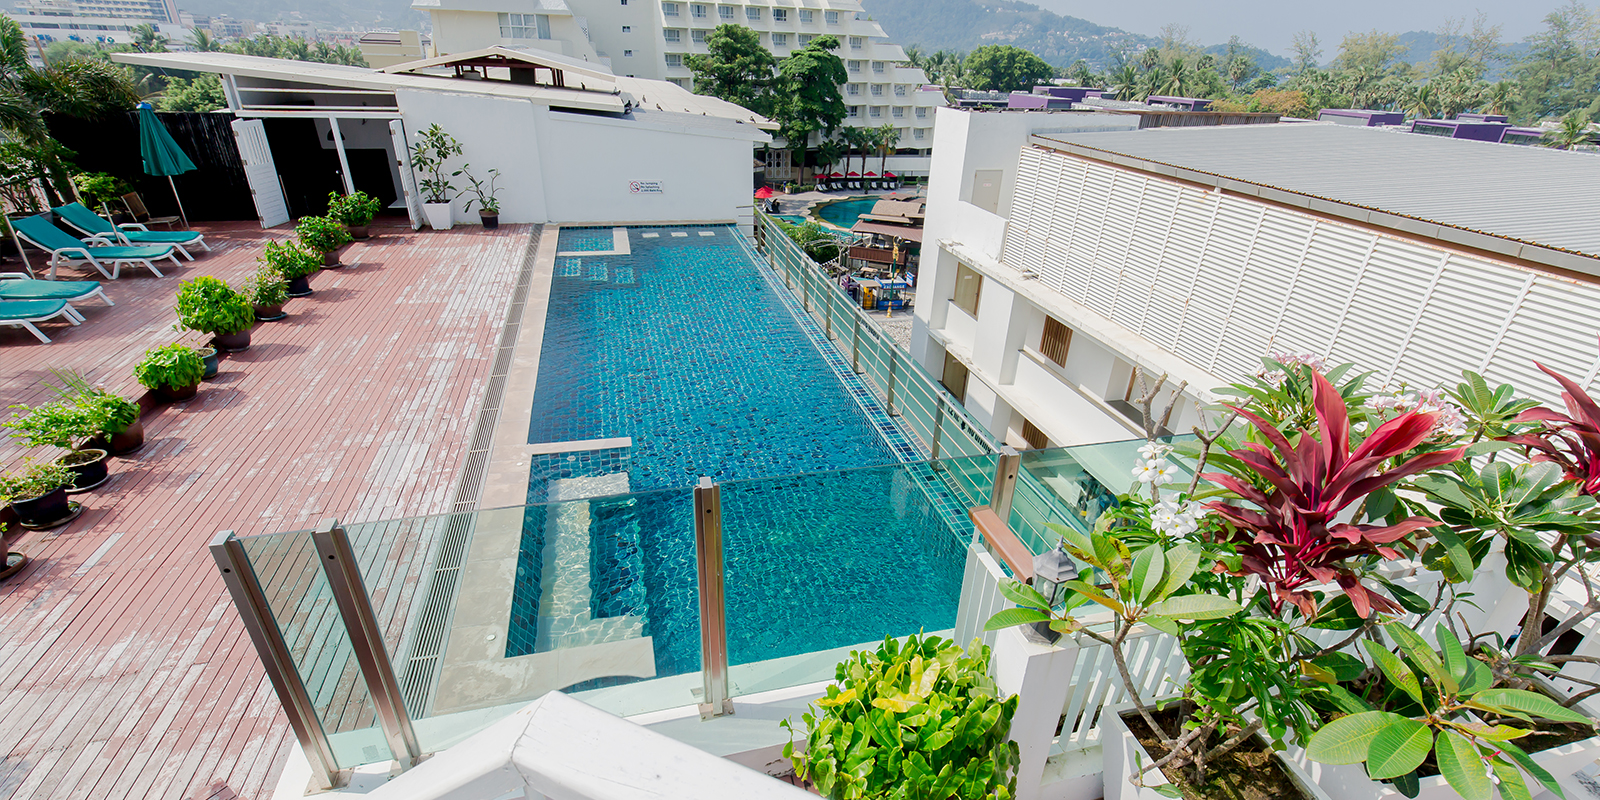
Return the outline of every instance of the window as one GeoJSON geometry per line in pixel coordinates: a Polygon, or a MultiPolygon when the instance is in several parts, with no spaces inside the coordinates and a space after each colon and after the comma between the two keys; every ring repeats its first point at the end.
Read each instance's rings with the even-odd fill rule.
{"type": "Polygon", "coordinates": [[[770,35],[773,47],[783,47],[787,46],[787,35],[783,33],[774,33],[770,35]]]}
{"type": "Polygon", "coordinates": [[[681,31],[674,29],[665,29],[663,32],[665,41],[671,43],[677,43],[681,41],[681,31]]]}
{"type": "Polygon", "coordinates": [[[839,13],[836,11],[825,11],[825,22],[829,25],[839,25],[839,13]]]}
{"type": "Polygon", "coordinates": [[[787,22],[787,9],[775,8],[772,12],[772,17],[774,22],[787,22]]]}
{"type": "Polygon", "coordinates": [[[670,68],[681,67],[682,65],[682,54],[665,54],[665,60],[666,66],[670,68]]]}
{"type": "Polygon", "coordinates": [[[707,6],[700,4],[693,4],[691,7],[691,13],[694,18],[699,19],[707,18],[708,14],[707,6]]]}
{"type": "Polygon", "coordinates": [[[499,20],[500,34],[502,38],[521,39],[551,39],[548,15],[520,14],[503,14],[498,15],[499,20]]]}
{"type": "Polygon", "coordinates": [[[855,84],[847,84],[846,91],[849,96],[858,96],[860,93],[860,84],[855,84]]]}
{"type": "Polygon", "coordinates": [[[919,140],[925,138],[925,129],[919,128],[914,130],[914,138],[919,140]]]}
{"type": "Polygon", "coordinates": [[[1022,430],[1022,437],[1030,449],[1043,449],[1047,448],[1049,443],[1048,437],[1028,420],[1024,418],[1022,430]]]}
{"type": "Polygon", "coordinates": [[[623,52],[623,57],[633,57],[633,50],[629,49],[625,49],[623,52]]]}
{"type": "Polygon", "coordinates": [[[800,9],[798,12],[798,18],[800,23],[805,24],[811,24],[814,20],[814,12],[809,9],[800,9]]]}
{"type": "Polygon", "coordinates": [[[874,118],[880,118],[882,115],[882,108],[878,106],[869,107],[869,117],[874,118]]]}
{"type": "Polygon", "coordinates": [[[873,84],[871,87],[871,96],[880,97],[883,95],[883,86],[880,84],[873,84]]]}
{"type": "Polygon", "coordinates": [[[675,17],[679,16],[678,4],[674,3],[668,2],[662,2],[662,11],[664,16],[669,17],[675,17]]]}
{"type": "Polygon", "coordinates": [[[668,81],[673,84],[681,88],[688,89],[688,79],[680,78],[669,78],[668,81]]]}
{"type": "Polygon", "coordinates": [[[700,44],[704,44],[706,40],[707,31],[703,30],[693,30],[691,33],[691,39],[693,43],[700,44]]]}
{"type": "Polygon", "coordinates": [[[848,71],[853,73],[862,71],[862,61],[852,60],[848,62],[848,71]]]}
{"type": "Polygon", "coordinates": [[[982,275],[964,264],[959,264],[956,275],[956,285],[953,300],[956,306],[972,316],[976,317],[981,291],[983,279],[982,275]]]}
{"type": "Polygon", "coordinates": [[[885,72],[885,62],[872,62],[872,67],[873,73],[882,74],[885,72]]]}
{"type": "Polygon", "coordinates": [[[1066,326],[1053,317],[1047,316],[1044,325],[1039,346],[1039,352],[1058,365],[1064,366],[1067,358],[1073,333],[1072,329],[1066,326]]]}
{"type": "Polygon", "coordinates": [[[757,7],[746,7],[746,16],[748,21],[757,22],[762,19],[761,8],[757,7]]]}
{"type": "Polygon", "coordinates": [[[815,38],[814,35],[806,34],[799,34],[797,38],[798,44],[803,47],[807,45],[815,38]]]}
{"type": "Polygon", "coordinates": [[[847,110],[847,118],[856,118],[858,115],[859,106],[849,106],[847,110]]]}
{"type": "Polygon", "coordinates": [[[942,385],[954,395],[958,400],[965,401],[965,397],[969,373],[966,367],[950,353],[946,352],[943,372],[941,379],[942,385]]]}
{"type": "Polygon", "coordinates": [[[631,26],[627,25],[623,25],[621,28],[623,34],[631,33],[631,26]]]}
{"type": "Polygon", "coordinates": [[[892,108],[891,114],[893,118],[900,119],[904,118],[904,107],[897,106],[892,108]]]}
{"type": "Polygon", "coordinates": [[[897,97],[905,97],[907,94],[907,86],[902,84],[894,86],[894,92],[897,97]]]}
{"type": "Polygon", "coordinates": [[[926,119],[927,115],[927,107],[917,107],[916,110],[916,117],[919,119],[926,119]]]}
{"type": "Polygon", "coordinates": [[[859,37],[853,36],[848,38],[851,49],[856,50],[862,49],[864,42],[864,37],[859,37]]]}
{"type": "Polygon", "coordinates": [[[718,10],[719,18],[723,20],[732,20],[734,17],[734,9],[729,6],[719,6],[718,10]]]}

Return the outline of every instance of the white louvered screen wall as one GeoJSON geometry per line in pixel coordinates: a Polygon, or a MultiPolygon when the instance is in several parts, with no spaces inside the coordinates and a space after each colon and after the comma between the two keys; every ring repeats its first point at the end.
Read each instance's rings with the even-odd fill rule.
{"type": "Polygon", "coordinates": [[[1534,358],[1593,389],[1600,366],[1595,335],[1600,329],[1600,287],[1450,252],[1237,197],[1030,146],[1023,149],[1002,258],[1008,266],[1036,273],[1043,284],[1132,330],[1195,365],[1231,381],[1258,370],[1258,358],[1272,350],[1318,353],[1374,371],[1382,383],[1430,387],[1456,383],[1463,368],[1483,371],[1491,380],[1511,382],[1524,394],[1559,405],[1559,388],[1533,365],[1534,358]]]}

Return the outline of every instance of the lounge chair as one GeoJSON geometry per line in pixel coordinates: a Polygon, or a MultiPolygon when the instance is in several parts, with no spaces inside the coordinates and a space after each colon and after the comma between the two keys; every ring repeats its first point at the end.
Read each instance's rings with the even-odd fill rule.
{"type": "Polygon", "coordinates": [[[96,298],[113,307],[115,302],[105,295],[99,281],[72,281],[36,280],[22,273],[0,273],[0,300],[34,300],[41,299],[74,301],[96,298]]]}
{"type": "Polygon", "coordinates": [[[136,191],[121,196],[122,201],[134,218],[135,222],[147,225],[165,225],[169,228],[180,221],[180,216],[172,216],[152,217],[136,191]]]}
{"type": "Polygon", "coordinates": [[[33,324],[62,316],[73,326],[79,325],[83,319],[65,300],[57,299],[13,300],[0,298],[0,324],[24,328],[45,344],[51,343],[50,339],[33,324]]]}
{"type": "Polygon", "coordinates": [[[26,242],[50,254],[49,277],[54,280],[58,267],[78,263],[88,263],[108,279],[117,279],[122,264],[141,265],[148,268],[158,277],[164,277],[154,264],[154,260],[169,259],[177,266],[181,266],[176,257],[176,247],[170,244],[153,246],[126,247],[112,246],[92,246],[56,228],[46,215],[11,220],[11,225],[20,242],[26,242]],[[105,264],[111,264],[111,270],[107,271],[105,264]]]}
{"type": "Polygon", "coordinates": [[[185,258],[192,261],[194,257],[185,247],[198,245],[208,252],[212,249],[204,242],[202,233],[192,231],[178,231],[152,232],[144,225],[137,223],[114,225],[85,206],[77,202],[52,209],[67,225],[83,233],[88,241],[102,240],[108,244],[129,246],[169,244],[175,246],[185,258]]]}

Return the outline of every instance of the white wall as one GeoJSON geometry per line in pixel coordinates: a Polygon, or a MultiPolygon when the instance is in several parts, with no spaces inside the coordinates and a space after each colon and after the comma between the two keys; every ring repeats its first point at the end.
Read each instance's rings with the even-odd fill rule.
{"type": "MultiPolygon", "coordinates": [[[[475,174],[486,181],[488,168],[497,168],[503,173],[497,185],[502,221],[512,223],[549,221],[544,175],[540,152],[543,146],[538,130],[536,107],[528,101],[443,92],[427,92],[401,89],[395,93],[413,147],[424,128],[436,123],[463,145],[463,155],[450,161],[451,172],[467,162],[475,174]]],[[[457,220],[476,218],[477,204],[470,216],[464,209],[469,196],[455,198],[452,205],[457,220]]],[[[457,192],[468,190],[469,186],[462,178],[452,178],[457,192]]]]}

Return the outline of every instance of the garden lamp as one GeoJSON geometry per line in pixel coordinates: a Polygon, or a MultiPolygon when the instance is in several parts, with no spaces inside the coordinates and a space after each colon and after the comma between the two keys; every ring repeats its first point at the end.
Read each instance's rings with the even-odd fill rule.
{"type": "MultiPolygon", "coordinates": [[[[1046,611],[1060,604],[1065,592],[1064,583],[1077,577],[1078,567],[1059,542],[1054,549],[1035,556],[1032,563],[1034,574],[1031,586],[1044,597],[1049,605],[1046,611]]],[[[1048,642],[1053,643],[1059,638],[1060,634],[1050,628],[1048,621],[1034,623],[1033,629],[1048,642]]]]}

